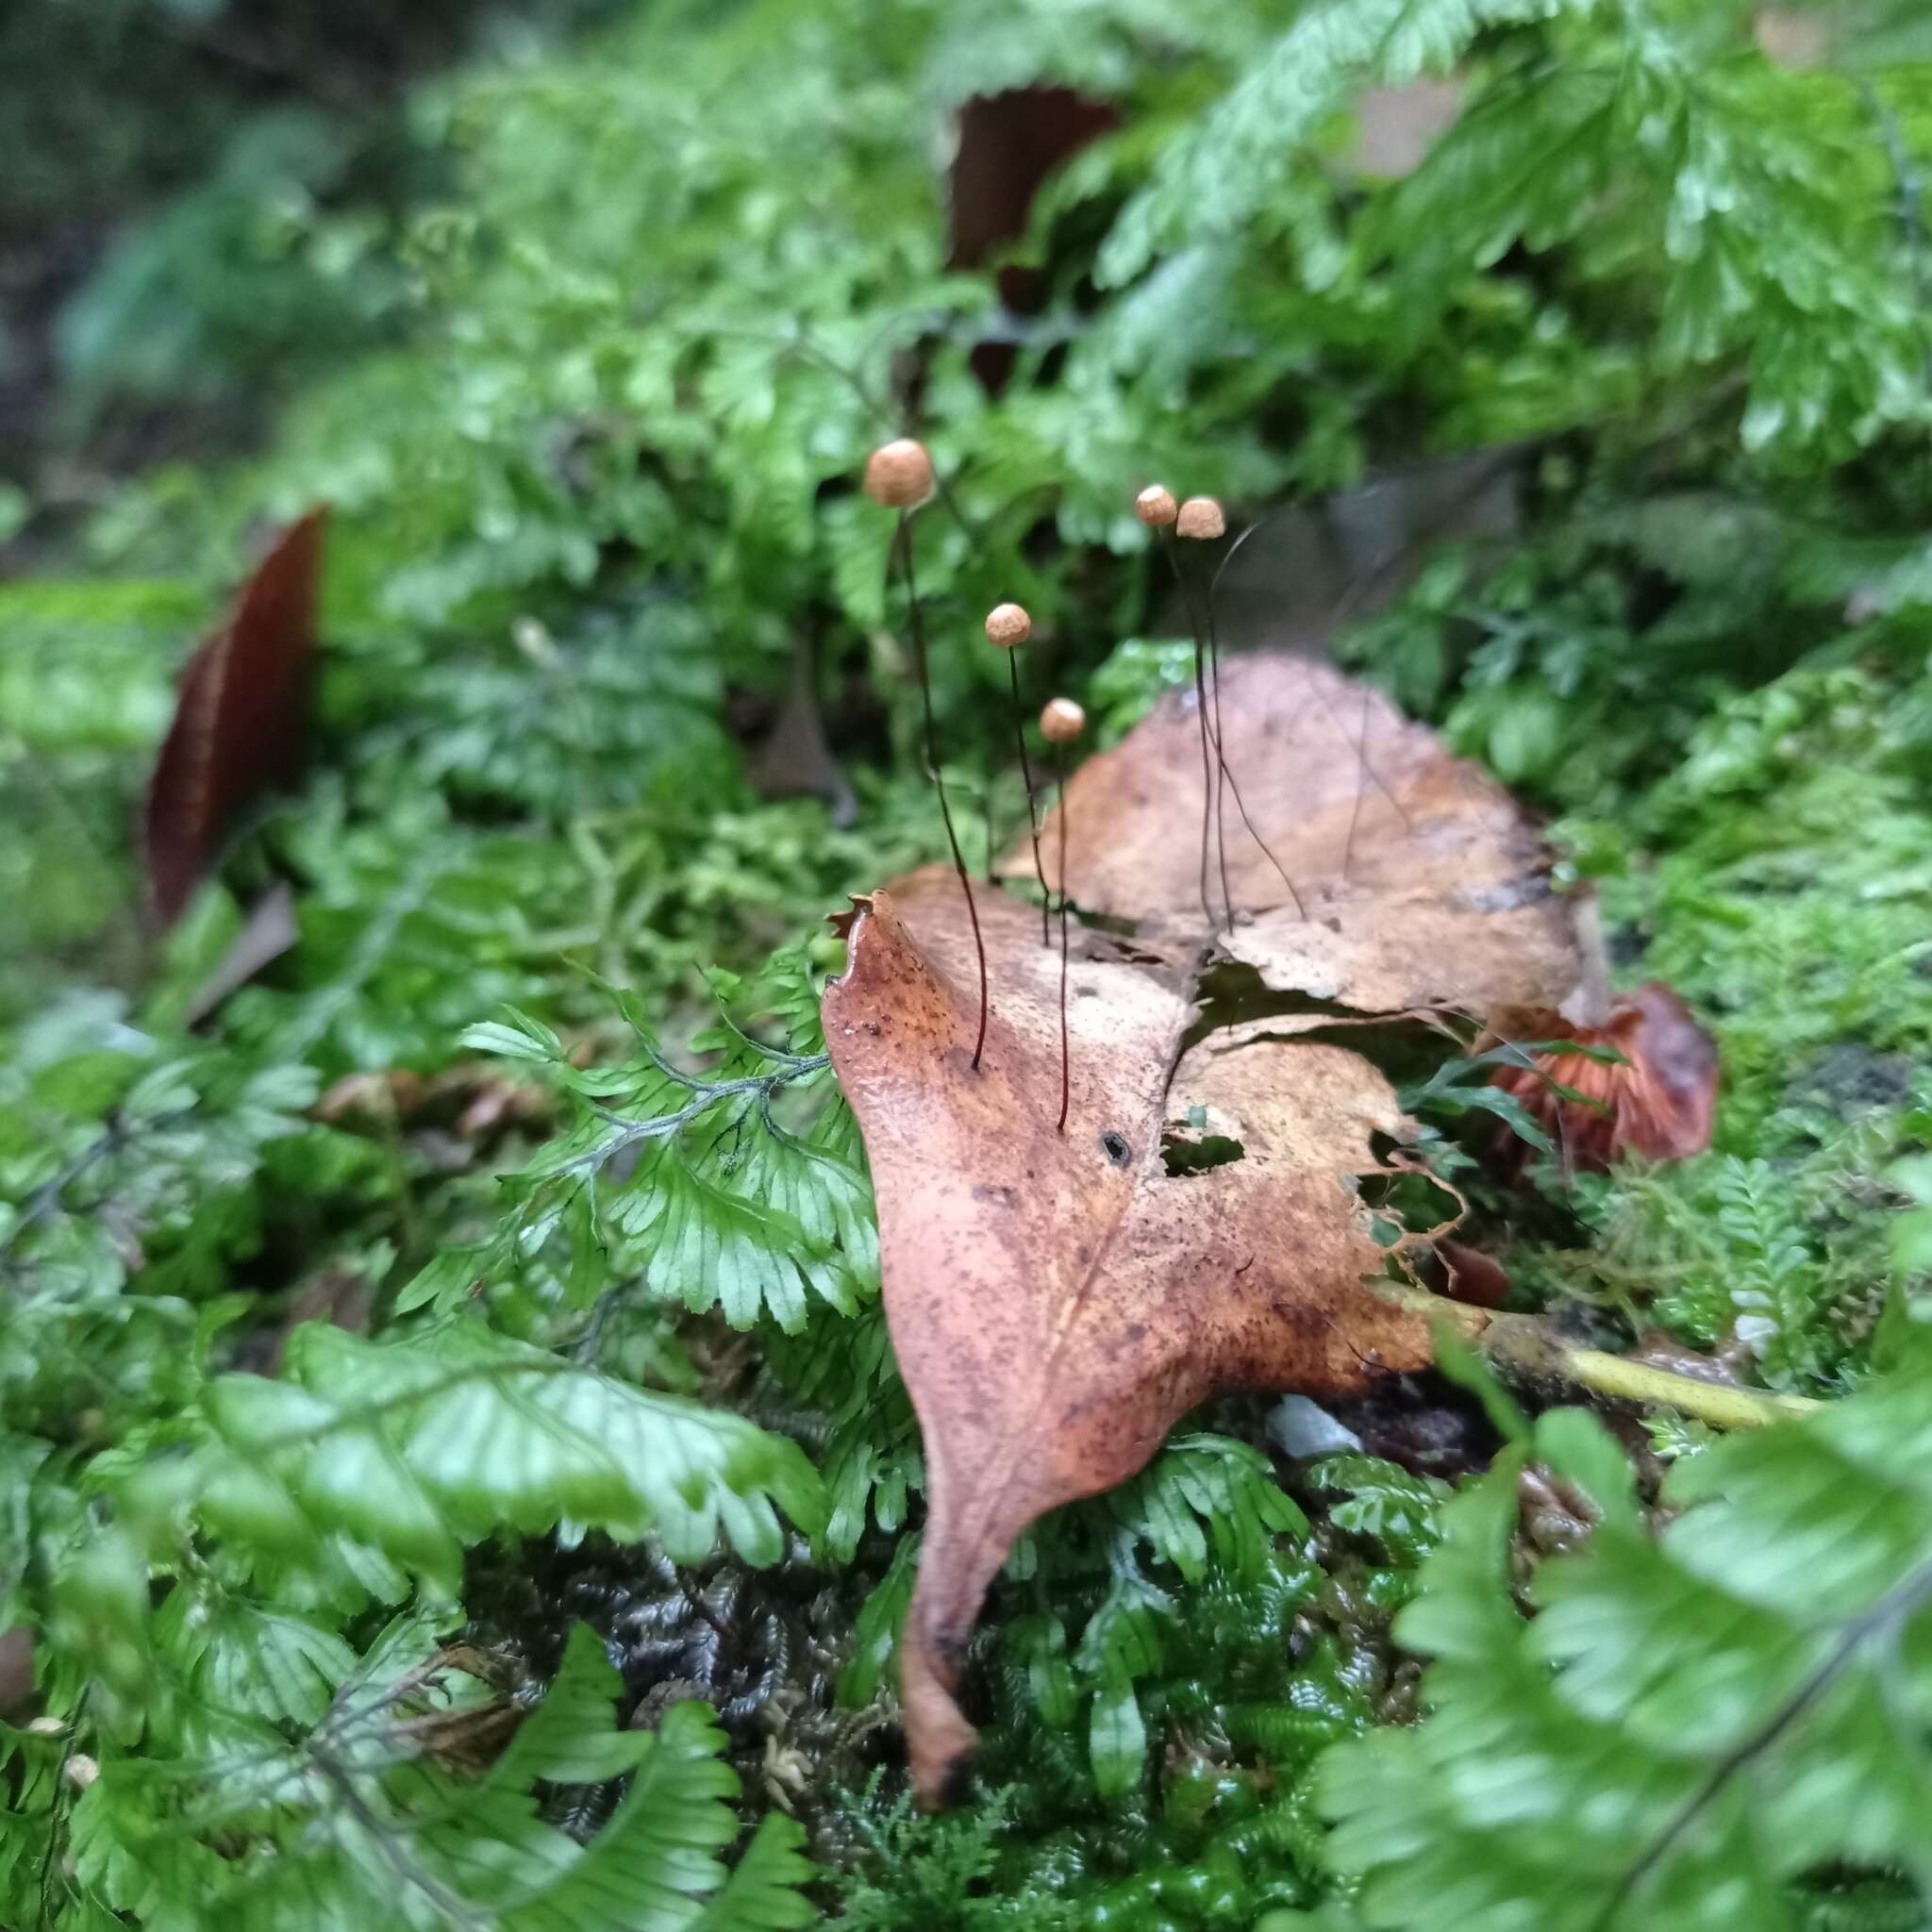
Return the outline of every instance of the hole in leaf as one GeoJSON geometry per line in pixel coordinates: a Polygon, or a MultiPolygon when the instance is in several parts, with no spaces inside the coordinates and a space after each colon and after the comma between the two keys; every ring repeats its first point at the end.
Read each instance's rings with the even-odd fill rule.
{"type": "Polygon", "coordinates": [[[1118,1168],[1124,1169],[1131,1163],[1131,1149],[1124,1138],[1116,1131],[1108,1130],[1100,1136],[1100,1144],[1110,1162],[1118,1168]]]}
{"type": "MultiPolygon", "coordinates": [[[[1163,1132],[1161,1147],[1164,1167],[1167,1174],[1180,1176],[1198,1174],[1241,1160],[1244,1155],[1243,1142],[1229,1136],[1210,1133],[1194,1136],[1171,1128],[1163,1132]]],[[[1187,1124],[1194,1127],[1206,1123],[1193,1117],[1204,1110],[1191,1109],[1187,1124]]]]}

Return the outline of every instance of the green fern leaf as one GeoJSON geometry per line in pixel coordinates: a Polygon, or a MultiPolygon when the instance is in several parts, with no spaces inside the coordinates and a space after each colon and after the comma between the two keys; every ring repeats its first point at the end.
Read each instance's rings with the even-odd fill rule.
{"type": "Polygon", "coordinates": [[[1330,1846],[1335,1863],[1365,1874],[1358,1908],[1368,1926],[1495,1931],[1528,1923],[1567,1932],[1682,1926],[1726,1932],[1796,1924],[1817,1872],[1893,1867],[1930,1881],[1922,1823],[1932,1806],[1932,1656],[1924,1640],[1932,1609],[1932,1378],[1922,1369],[1800,1423],[1719,1442],[1672,1468],[1664,1498],[1677,1513],[1658,1538],[1642,1532],[1614,1444],[1578,1411],[1550,1438],[1563,1477],[1587,1492],[1603,1520],[1581,1554],[1547,1560],[1536,1577],[1537,1617],[1524,1624],[1513,1601],[1507,1559],[1518,1452],[1445,1511],[1445,1538],[1396,1627],[1401,1641],[1434,1657],[1424,1686],[1431,1715],[1414,1732],[1379,1734],[1341,1746],[1324,1761],[1324,1806],[1340,1823],[1330,1846]]]}
{"type": "Polygon", "coordinates": [[[1221,104],[1162,155],[1151,184],[1127,204],[1101,253],[1100,279],[1115,287],[1140,274],[1165,249],[1239,233],[1279,185],[1295,150],[1342,104],[1351,82],[1371,76],[1392,85],[1448,68],[1479,31],[1497,25],[1549,17],[1562,10],[1567,0],[1329,0],[1306,11],[1221,104]]]}
{"type": "Polygon", "coordinates": [[[208,1391],[203,1443],[190,1463],[148,1471],[132,1479],[128,1502],[141,1514],[184,1503],[213,1529],[246,1545],[306,1556],[328,1534],[366,1543],[398,1564],[453,1587],[460,1545],[506,1526],[532,1534],[568,1518],[629,1541],[652,1533],[681,1561],[701,1560],[720,1529],[749,1562],[774,1561],[783,1546],[774,1505],[808,1530],[822,1522],[822,1488],[799,1449],[735,1416],[633,1387],[456,1319],[403,1342],[376,1345],[318,1324],[291,1338],[283,1380],[223,1376],[208,1391]]]}
{"type": "Polygon", "coordinates": [[[733,1327],[749,1328],[767,1313],[788,1333],[803,1329],[812,1297],[845,1315],[857,1312],[859,1298],[850,1274],[830,1252],[816,1251],[802,1224],[781,1209],[713,1184],[693,1169],[681,1155],[672,1154],[650,1163],[631,1191],[641,1211],[624,1220],[628,1232],[652,1239],[647,1278],[653,1291],[698,1312],[716,1305],[733,1327]]]}
{"type": "Polygon", "coordinates": [[[724,1740],[705,1706],[689,1703],[674,1705],[652,1735],[619,1809],[560,1877],[536,1896],[510,1902],[496,1914],[501,1932],[643,1932],[643,1928],[684,1926],[700,1919],[703,1900],[718,1889],[725,1874],[717,1855],[738,1836],[739,1823],[730,1802],[738,1790],[736,1775],[721,1760],[724,1740]]]}
{"type": "Polygon", "coordinates": [[[817,1875],[816,1869],[803,1853],[804,1832],[794,1820],[774,1811],[763,1819],[728,1879],[694,1923],[694,1932],[789,1932],[814,1923],[820,1916],[803,1890],[817,1875]]]}

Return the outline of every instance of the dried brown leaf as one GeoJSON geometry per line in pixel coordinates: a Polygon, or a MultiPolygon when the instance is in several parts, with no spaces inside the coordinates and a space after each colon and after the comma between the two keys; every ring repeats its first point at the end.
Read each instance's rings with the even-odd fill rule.
{"type": "Polygon", "coordinates": [[[1370,1138],[1405,1129],[1392,1090],[1370,1063],[1341,1047],[1249,1030],[1211,1035],[1183,1053],[1203,947],[1183,936],[1119,943],[1083,932],[1069,980],[1073,1101],[1065,1134],[1056,1132],[1059,1092],[1059,954],[1041,945],[1037,913],[997,894],[979,908],[995,998],[980,1070],[971,1067],[979,1002],[970,926],[952,874],[934,866],[858,903],[846,974],[827,987],[823,1008],[832,1060],[864,1133],[878,1201],[887,1319],[925,1440],[928,1513],[921,1567],[900,1657],[916,1788],[929,1803],[943,1796],[974,1740],[953,1694],[960,1655],[986,1590],[1019,1531],[1049,1507],[1110,1488],[1142,1467],[1174,1420],[1216,1389],[1253,1387],[1335,1394],[1360,1390],[1378,1369],[1420,1367],[1430,1355],[1426,1324],[1362,1285],[1384,1262],[1352,1182],[1376,1167],[1370,1138]],[[1240,1158],[1192,1174],[1168,1173],[1161,1141],[1191,1120],[1241,1148],[1240,1158]]]}
{"type": "MultiPolygon", "coordinates": [[[[1590,900],[1555,892],[1549,853],[1536,825],[1506,791],[1476,766],[1452,757],[1428,728],[1405,719],[1382,694],[1313,659],[1266,652],[1224,662],[1220,678],[1225,753],[1254,832],[1229,797],[1223,811],[1229,888],[1239,917],[1221,943],[1273,988],[1374,1013],[1437,1006],[1494,1016],[1520,1008],[1550,1008],[1581,1024],[1602,1021],[1607,1005],[1590,900]]],[[[1068,884],[1076,906],[1163,932],[1204,931],[1200,882],[1201,750],[1193,691],[1170,692],[1116,749],[1089,759],[1067,787],[1068,884]]],[[[1030,841],[1002,859],[1001,876],[1022,878],[1033,870],[1030,841]]],[[[1058,813],[1041,831],[1049,881],[1057,889],[1058,813]]],[[[1220,909],[1219,868],[1210,861],[1210,899],[1220,909]]]]}
{"type": "MultiPolygon", "coordinates": [[[[1655,980],[1615,1002],[1607,1026],[1571,1028],[1570,1037],[1577,1045],[1612,1047],[1623,1056],[1621,1063],[1600,1061],[1579,1053],[1540,1055],[1537,1069],[1503,1068],[1495,1078],[1542,1124],[1571,1169],[1601,1171],[1627,1153],[1658,1161],[1685,1158],[1707,1150],[1710,1142],[1719,1081],[1717,1048],[1676,993],[1655,980]],[[1567,1089],[1583,1099],[1569,1100],[1556,1089],[1567,1089]]],[[[1535,1151],[1511,1134],[1507,1150],[1520,1161],[1535,1151]]]]}
{"type": "Polygon", "coordinates": [[[313,666],[316,588],[325,511],[317,508],[285,529],[243,589],[229,621],[194,654],[182,675],[175,714],[159,754],[144,805],[142,845],[151,916],[163,928],[178,917],[241,810],[265,791],[291,780],[299,767],[306,739],[313,666]]]}

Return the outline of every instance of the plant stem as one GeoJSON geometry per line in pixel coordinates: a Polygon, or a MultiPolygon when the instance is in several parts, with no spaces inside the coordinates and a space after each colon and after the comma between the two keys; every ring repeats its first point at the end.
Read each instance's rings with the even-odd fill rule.
{"type": "Polygon", "coordinates": [[[900,511],[895,541],[907,599],[908,631],[923,704],[925,758],[934,784],[955,869],[964,893],[974,942],[979,979],[978,1030],[971,1064],[975,1073],[979,1070],[988,1026],[990,1007],[987,960],[970,875],[962,855],[949,806],[938,749],[934,709],[923,621],[914,574],[909,514],[900,511]]]}
{"type": "MultiPolygon", "coordinates": [[[[1010,676],[1011,706],[1015,738],[1026,793],[1029,825],[1037,878],[1042,893],[1042,946],[1050,943],[1051,895],[1047,891],[1043,870],[1035,787],[1025,742],[1024,715],[1016,649],[1008,649],[1007,654],[1010,676]]],[[[1065,809],[1062,803],[1062,829],[1065,809]]],[[[1064,876],[1062,873],[1061,885],[1064,893],[1064,876]]]]}
{"type": "Polygon", "coordinates": [[[1063,748],[1056,742],[1054,749],[1056,782],[1058,795],[1058,847],[1057,871],[1058,883],[1060,958],[1059,1010],[1061,1058],[1061,1098],[1057,1132],[1064,1134],[1070,1105],[1070,1056],[1067,1015],[1068,934],[1067,839],[1067,813],[1065,756],[1063,748]]]}
{"type": "MultiPolygon", "coordinates": [[[[1298,917],[1307,918],[1306,907],[1294,881],[1260,833],[1247,808],[1231,766],[1226,758],[1222,735],[1218,690],[1218,634],[1213,616],[1213,583],[1218,583],[1218,574],[1205,593],[1205,619],[1197,612],[1192,586],[1179,561],[1177,545],[1169,538],[1169,553],[1195,638],[1198,662],[1204,644],[1214,670],[1211,742],[1217,768],[1214,808],[1220,824],[1222,784],[1233,797],[1244,827],[1267,858],[1290,894],[1298,917]]],[[[1222,883],[1227,921],[1232,926],[1233,909],[1227,881],[1224,838],[1221,848],[1222,883]]],[[[1204,820],[1204,880],[1207,827],[1204,820]]]]}
{"type": "Polygon", "coordinates": [[[1498,1313],[1462,1304],[1420,1289],[1396,1288],[1384,1291],[1386,1297],[1413,1311],[1450,1323],[1502,1369],[1528,1378],[1558,1378],[1604,1398],[1646,1407],[1666,1407],[1721,1430],[1754,1427],[1802,1418],[1822,1406],[1811,1399],[1708,1382],[1569,1341],[1540,1318],[1523,1314],[1498,1313]]]}

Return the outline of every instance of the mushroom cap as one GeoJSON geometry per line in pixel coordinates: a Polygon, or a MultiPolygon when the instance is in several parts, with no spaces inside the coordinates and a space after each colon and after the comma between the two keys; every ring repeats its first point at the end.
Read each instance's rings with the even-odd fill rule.
{"type": "Polygon", "coordinates": [[[1183,538],[1201,540],[1220,539],[1225,533],[1225,520],[1222,506],[1212,497],[1200,496],[1188,499],[1177,510],[1176,534],[1183,538]]]}
{"type": "Polygon", "coordinates": [[[1022,605],[1010,601],[1002,603],[990,611],[985,621],[985,634],[990,641],[1002,648],[1010,649],[1027,641],[1031,635],[1032,625],[1030,615],[1022,605]]]}
{"type": "Polygon", "coordinates": [[[1067,697],[1055,697],[1044,706],[1040,715],[1040,728],[1048,741],[1058,745],[1071,743],[1078,738],[1084,729],[1086,719],[1083,708],[1067,697]]]}
{"type": "Polygon", "coordinates": [[[898,509],[911,509],[927,501],[934,491],[934,471],[931,458],[923,443],[908,437],[887,442],[873,451],[867,459],[863,480],[864,492],[882,507],[898,509]]]}
{"type": "Polygon", "coordinates": [[[1148,527],[1164,527],[1174,524],[1178,513],[1176,501],[1173,493],[1162,485],[1153,484],[1142,490],[1136,498],[1135,508],[1138,519],[1148,527]]]}

